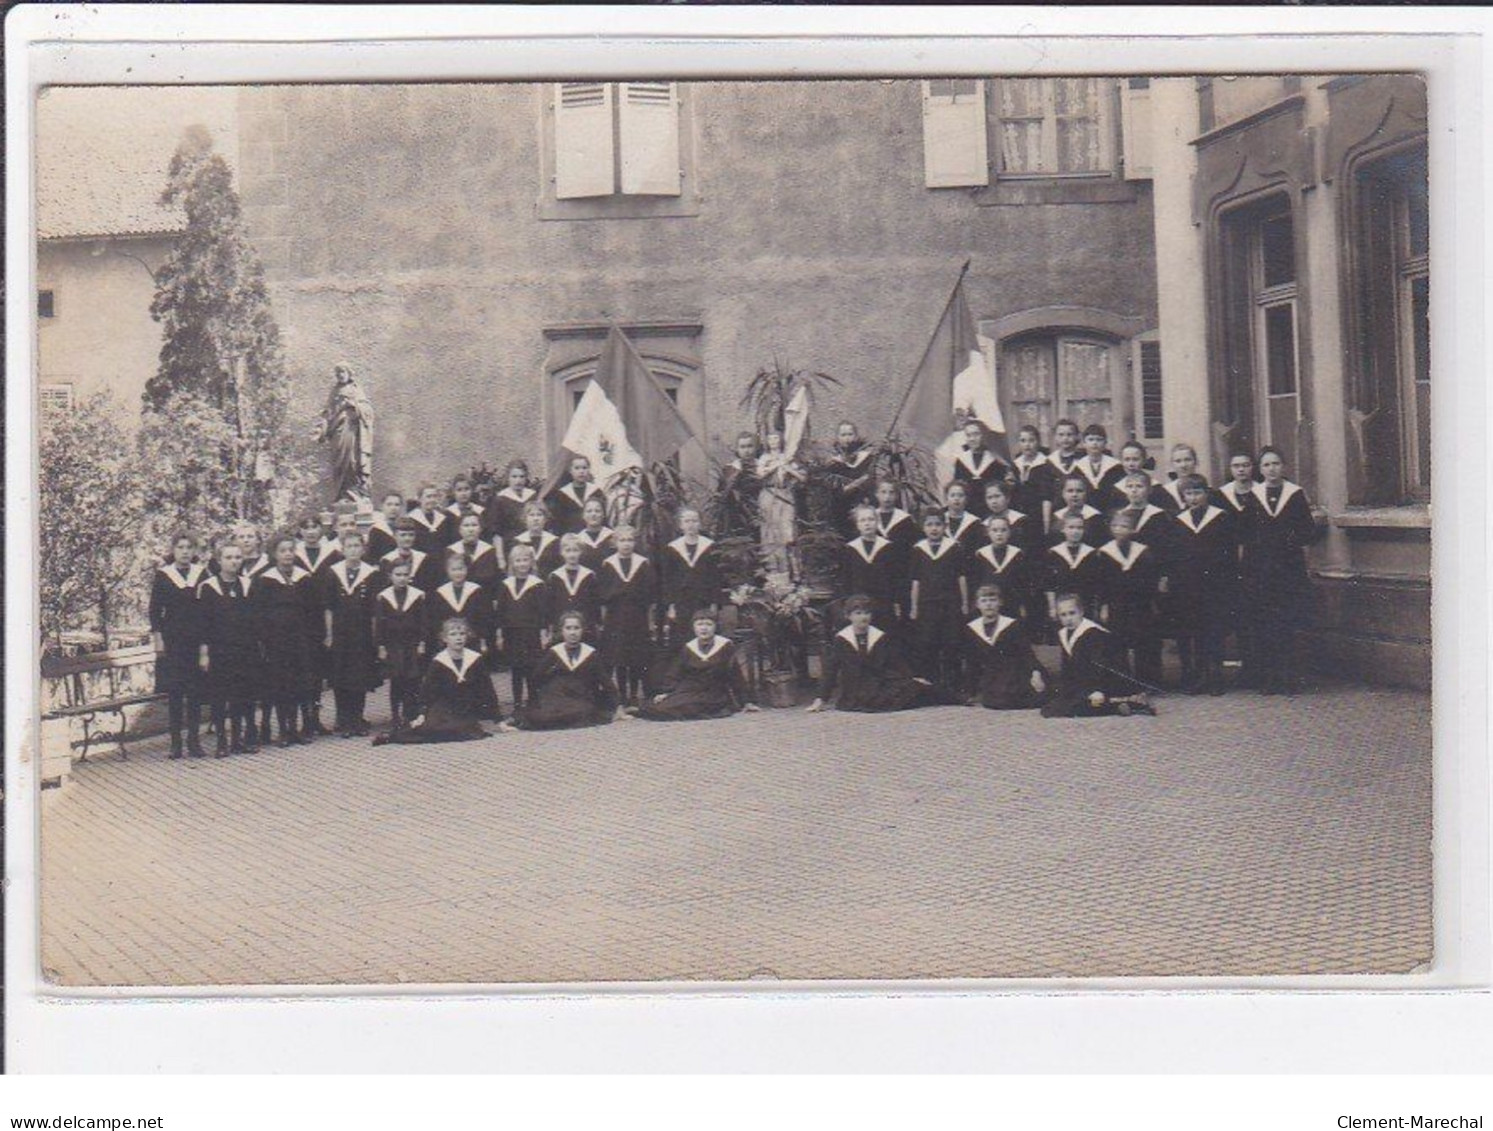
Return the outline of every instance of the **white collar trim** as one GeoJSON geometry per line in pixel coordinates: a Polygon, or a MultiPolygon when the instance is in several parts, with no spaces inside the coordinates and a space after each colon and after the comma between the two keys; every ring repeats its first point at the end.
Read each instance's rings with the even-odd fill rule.
{"type": "Polygon", "coordinates": [[[591,656],[595,650],[592,646],[583,642],[579,646],[579,655],[573,664],[568,654],[567,645],[562,642],[552,646],[551,651],[564,663],[568,670],[573,672],[591,656]]]}
{"type": "Polygon", "coordinates": [[[729,642],[725,637],[718,634],[713,637],[711,650],[707,653],[701,650],[698,637],[692,638],[685,646],[702,660],[708,661],[723,649],[729,642]]]}
{"type": "Polygon", "coordinates": [[[873,562],[877,554],[884,548],[892,544],[883,536],[879,534],[875,538],[872,548],[869,553],[865,549],[863,537],[859,535],[847,543],[848,547],[858,554],[868,564],[873,562]]]}
{"type": "MultiPolygon", "coordinates": [[[[330,572],[334,574],[345,594],[351,595],[357,585],[349,583],[348,574],[348,567],[350,563],[344,560],[336,563],[330,567],[330,572]]],[[[358,579],[359,583],[371,577],[377,571],[372,567],[367,567],[365,572],[366,563],[359,562],[359,568],[360,575],[358,579]]]]}
{"type": "Polygon", "coordinates": [[[1091,554],[1095,552],[1094,548],[1086,543],[1079,543],[1079,548],[1076,558],[1067,551],[1067,543],[1062,543],[1053,547],[1052,551],[1063,559],[1070,568],[1077,568],[1091,554]]]}
{"type": "Polygon", "coordinates": [[[1091,630],[1104,631],[1102,627],[1085,617],[1075,629],[1061,629],[1060,634],[1062,646],[1067,654],[1072,655],[1074,648],[1079,640],[1091,630]]]}
{"type": "Polygon", "coordinates": [[[994,644],[1016,620],[1003,614],[998,614],[995,622],[995,631],[991,634],[987,635],[984,627],[986,622],[983,617],[978,617],[968,623],[967,627],[988,644],[994,644]]]}
{"type": "Polygon", "coordinates": [[[995,547],[991,545],[986,545],[979,550],[977,555],[990,563],[998,572],[1002,572],[1012,564],[1022,553],[1021,548],[1008,543],[1004,548],[1006,552],[1005,561],[998,561],[995,556],[995,547]]]}
{"type": "Polygon", "coordinates": [[[624,573],[620,554],[614,553],[606,559],[605,564],[611,567],[624,582],[630,582],[642,564],[646,563],[648,559],[642,555],[634,553],[631,558],[631,572],[624,573]]]}
{"type": "Polygon", "coordinates": [[[504,579],[504,584],[511,596],[516,599],[520,599],[534,586],[543,584],[542,580],[533,574],[528,574],[519,585],[519,579],[510,575],[504,579]]]}
{"type": "Polygon", "coordinates": [[[1178,514],[1178,519],[1194,533],[1199,533],[1218,517],[1224,513],[1221,509],[1213,505],[1209,505],[1200,520],[1194,521],[1191,510],[1185,509],[1178,514]]]}
{"type": "Polygon", "coordinates": [[[438,593],[459,612],[463,610],[474,594],[481,591],[481,587],[474,582],[468,581],[463,583],[463,590],[459,602],[455,594],[453,583],[449,581],[436,589],[438,593]]]}
{"type": "MultiPolygon", "coordinates": [[[[867,645],[868,653],[885,634],[874,625],[869,625],[866,633],[867,645]]],[[[847,626],[835,634],[840,638],[844,640],[853,647],[856,645],[856,635],[853,626],[847,626]]]]}
{"type": "Polygon", "coordinates": [[[947,534],[941,539],[938,551],[934,552],[930,542],[927,537],[916,544],[916,548],[923,552],[932,560],[937,561],[947,554],[957,544],[955,539],[947,534]]]}
{"type": "Polygon", "coordinates": [[[298,565],[294,565],[288,582],[277,565],[272,565],[259,576],[267,580],[272,580],[284,584],[294,584],[310,576],[309,572],[298,565]]]}
{"type": "Polygon", "coordinates": [[[1256,484],[1253,489],[1254,494],[1267,514],[1272,518],[1278,517],[1288,502],[1300,489],[1297,484],[1282,480],[1282,488],[1277,507],[1273,511],[1268,503],[1267,486],[1264,482],[1256,484]]]}
{"type": "Polygon", "coordinates": [[[198,584],[205,567],[200,563],[189,563],[184,577],[177,572],[178,568],[174,562],[163,565],[158,570],[165,575],[177,589],[193,588],[198,584]]]}
{"type": "Polygon", "coordinates": [[[688,557],[685,538],[681,536],[670,542],[669,547],[674,550],[688,562],[692,564],[699,559],[700,555],[714,545],[713,541],[702,534],[695,545],[695,554],[693,558],[688,557]]]}
{"type": "Polygon", "coordinates": [[[401,612],[406,610],[413,605],[415,601],[423,598],[425,592],[410,584],[406,589],[407,599],[403,605],[399,604],[396,590],[391,586],[381,591],[380,598],[391,607],[401,612]]]}
{"type": "Polygon", "coordinates": [[[1141,555],[1148,549],[1142,543],[1131,542],[1132,552],[1129,558],[1125,558],[1121,552],[1117,541],[1112,539],[1099,549],[1100,551],[1120,565],[1124,571],[1128,572],[1141,555]]]}
{"type": "Polygon", "coordinates": [[[593,575],[593,571],[581,564],[577,568],[574,587],[570,583],[567,567],[562,566],[552,571],[551,577],[558,579],[569,595],[574,596],[586,579],[593,575]]]}
{"type": "Polygon", "coordinates": [[[474,661],[480,658],[480,654],[470,649],[464,648],[459,662],[452,660],[448,649],[442,648],[435,661],[441,664],[456,675],[458,683],[462,683],[473,668],[474,661]]]}

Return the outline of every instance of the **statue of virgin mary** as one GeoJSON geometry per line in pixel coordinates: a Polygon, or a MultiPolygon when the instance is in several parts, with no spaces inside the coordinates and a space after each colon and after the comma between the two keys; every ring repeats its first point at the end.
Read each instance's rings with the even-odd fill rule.
{"type": "Polygon", "coordinates": [[[373,414],[370,400],[357,382],[351,367],[345,363],[335,366],[335,383],[328,398],[315,439],[331,444],[336,501],[351,500],[371,501],[373,428],[373,414]]]}

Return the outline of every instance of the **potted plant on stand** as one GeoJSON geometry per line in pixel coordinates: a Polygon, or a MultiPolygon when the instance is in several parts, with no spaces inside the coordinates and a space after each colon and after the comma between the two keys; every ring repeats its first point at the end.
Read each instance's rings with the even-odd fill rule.
{"type": "Polygon", "coordinates": [[[751,657],[760,679],[760,698],[764,705],[774,707],[793,707],[800,701],[800,681],[807,676],[807,644],[822,616],[808,588],[800,584],[771,579],[765,586],[743,585],[731,591],[730,600],[754,634],[755,654],[751,657]]]}

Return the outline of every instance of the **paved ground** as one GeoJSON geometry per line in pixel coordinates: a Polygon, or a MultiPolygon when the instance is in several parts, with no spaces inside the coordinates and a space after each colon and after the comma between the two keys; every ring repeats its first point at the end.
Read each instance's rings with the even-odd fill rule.
{"type": "Polygon", "coordinates": [[[1010,976],[1277,974],[1407,971],[1431,957],[1430,701],[1419,694],[1338,689],[1286,701],[1241,694],[1215,699],[1166,698],[1159,719],[1052,720],[950,707],[888,717],[770,712],[699,724],[631,723],[567,735],[511,735],[466,745],[379,748],[343,739],[227,760],[168,762],[162,742],[140,745],[130,761],[93,761],[43,801],[44,963],[63,984],[190,984],[1010,976]]]}

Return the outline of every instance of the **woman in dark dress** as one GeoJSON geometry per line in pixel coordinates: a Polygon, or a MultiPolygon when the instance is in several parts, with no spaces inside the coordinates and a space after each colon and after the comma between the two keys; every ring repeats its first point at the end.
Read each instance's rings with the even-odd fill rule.
{"type": "Polygon", "coordinates": [[[327,632],[328,682],[334,694],[336,709],[335,727],[343,737],[366,736],[370,731],[365,716],[366,696],[382,684],[374,631],[375,603],[382,586],[382,573],[363,561],[364,541],[360,533],[351,530],[342,539],[344,559],[330,567],[324,584],[327,632]]]}
{"type": "Polygon", "coordinates": [[[1046,676],[1020,623],[1016,618],[1002,614],[1002,590],[998,584],[986,583],[977,590],[976,605],[980,615],[965,627],[965,684],[968,705],[997,710],[1024,709],[1040,706],[1047,690],[1046,676]]]}
{"type": "Polygon", "coordinates": [[[419,694],[424,714],[410,723],[375,737],[373,745],[472,741],[489,737],[481,721],[502,721],[498,701],[487,666],[481,654],[466,647],[470,633],[466,621],[452,617],[443,627],[442,638],[445,646],[430,662],[419,694]]]}
{"type": "MultiPolygon", "coordinates": [[[[241,576],[242,552],[236,543],[227,542],[218,550],[218,572],[202,581],[198,591],[200,697],[210,703],[217,740],[216,757],[224,757],[231,753],[254,753],[258,748],[254,741],[244,742],[245,725],[249,723],[259,690],[257,686],[261,658],[260,621],[257,603],[253,599],[254,580],[241,576]]],[[[190,752],[195,756],[202,754],[194,726],[190,739],[190,752]]]]}
{"type": "MultiPolygon", "coordinates": [[[[572,610],[561,614],[557,621],[561,640],[546,651],[532,674],[532,699],[514,721],[519,730],[546,730],[596,726],[628,718],[618,707],[617,690],[601,653],[585,641],[586,621],[582,613],[572,610]]],[[[514,724],[505,724],[500,729],[514,729],[514,724]]]]}
{"type": "Polygon", "coordinates": [[[1283,456],[1277,448],[1265,447],[1257,463],[1264,480],[1253,487],[1253,507],[1247,523],[1242,566],[1246,597],[1253,611],[1253,640],[1261,694],[1291,693],[1296,685],[1295,632],[1303,626],[1311,610],[1311,590],[1304,551],[1318,533],[1307,495],[1298,485],[1285,480],[1283,456]]]}
{"type": "MultiPolygon", "coordinates": [[[[321,608],[313,576],[295,562],[295,541],[286,535],[276,539],[271,548],[272,566],[258,574],[254,587],[260,610],[264,658],[265,696],[275,704],[281,747],[313,741],[308,726],[298,727],[298,714],[320,683],[314,668],[307,624],[320,624],[321,608]]],[[[306,709],[304,722],[309,723],[310,713],[306,709]]]]}
{"type": "Polygon", "coordinates": [[[149,621],[155,653],[155,684],[157,692],[167,695],[171,747],[170,758],[182,758],[184,736],[189,715],[195,716],[200,710],[196,695],[197,647],[197,588],[204,575],[204,567],[192,561],[197,543],[191,535],[183,533],[174,538],[171,561],[157,568],[153,577],[149,603],[149,621]]]}
{"type": "Polygon", "coordinates": [[[492,497],[484,514],[487,524],[486,533],[499,548],[506,548],[509,542],[525,530],[524,507],[537,498],[537,492],[530,484],[530,472],[527,464],[520,459],[508,463],[505,473],[506,485],[492,497]]]}
{"type": "Polygon", "coordinates": [[[914,676],[893,638],[872,624],[873,602],[869,596],[857,595],[847,599],[844,609],[850,623],[830,640],[824,654],[824,673],[815,699],[807,709],[811,712],[823,711],[833,699],[837,710],[858,712],[891,712],[950,702],[927,680],[914,676]]]}
{"type": "Polygon", "coordinates": [[[742,710],[754,712],[760,708],[749,701],[744,682],[736,661],[736,648],[732,642],[716,633],[717,622],[713,610],[701,609],[691,617],[695,636],[680,649],[675,665],[671,690],[655,695],[640,708],[638,717],[654,721],[676,721],[724,717],[742,710]]]}

